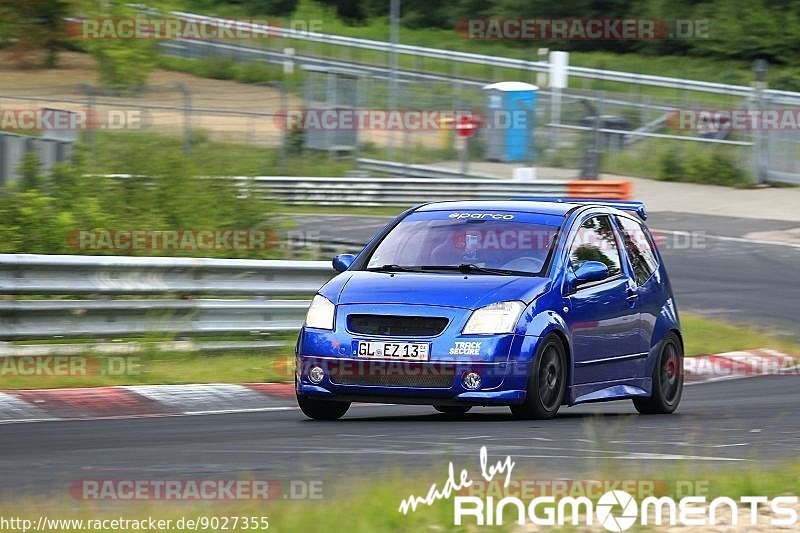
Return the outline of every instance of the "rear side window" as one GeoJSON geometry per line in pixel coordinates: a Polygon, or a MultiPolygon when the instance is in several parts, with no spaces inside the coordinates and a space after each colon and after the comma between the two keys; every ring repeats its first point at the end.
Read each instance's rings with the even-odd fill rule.
{"type": "Polygon", "coordinates": [[[586,220],[581,226],[570,248],[570,261],[574,270],[587,261],[598,261],[603,263],[608,267],[610,278],[621,273],[621,257],[610,221],[607,216],[598,216],[586,220]]]}
{"type": "Polygon", "coordinates": [[[622,229],[622,234],[624,245],[628,254],[634,273],[637,284],[641,285],[648,280],[658,267],[658,261],[647,232],[643,226],[634,220],[623,217],[616,217],[618,222],[622,229]]]}

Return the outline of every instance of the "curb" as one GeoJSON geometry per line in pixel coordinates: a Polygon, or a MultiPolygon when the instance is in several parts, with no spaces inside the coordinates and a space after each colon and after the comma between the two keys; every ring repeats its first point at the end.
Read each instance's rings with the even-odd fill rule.
{"type": "Polygon", "coordinates": [[[687,385],[771,375],[791,375],[800,376],[800,366],[795,358],[787,354],[771,349],[759,349],[744,351],[736,351],[693,357],[684,358],[684,377],[687,385]]]}
{"type": "Polygon", "coordinates": [[[283,410],[296,408],[293,384],[273,383],[246,384],[142,385],[64,389],[45,389],[0,391],[0,424],[27,422],[149,417],[183,416],[283,410]]]}
{"type": "MultiPolygon", "coordinates": [[[[0,424],[31,422],[204,415],[275,411],[297,409],[293,384],[289,383],[252,383],[246,384],[141,385],[66,389],[41,389],[0,391],[0,424]]],[[[686,358],[684,364],[685,384],[690,385],[768,375],[800,375],[800,366],[792,356],[771,349],[760,349],[686,358]]]]}

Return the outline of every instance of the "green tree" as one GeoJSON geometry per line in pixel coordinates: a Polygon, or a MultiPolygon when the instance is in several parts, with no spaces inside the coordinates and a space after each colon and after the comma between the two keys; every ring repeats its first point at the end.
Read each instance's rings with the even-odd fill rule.
{"type": "MultiPolygon", "coordinates": [[[[100,38],[89,38],[84,41],[86,48],[96,60],[96,66],[101,83],[108,89],[119,94],[139,90],[146,85],[149,75],[157,66],[157,46],[154,40],[143,38],[123,38],[115,37],[100,38]]],[[[106,20],[132,19],[138,17],[135,9],[129,6],[126,0],[85,0],[81,7],[81,11],[86,18],[106,20]]]]}
{"type": "Polygon", "coordinates": [[[28,62],[30,57],[43,51],[43,60],[34,62],[48,68],[56,66],[58,58],[58,52],[67,39],[67,18],[72,10],[71,0],[0,0],[0,41],[11,48],[20,62],[28,62]]]}

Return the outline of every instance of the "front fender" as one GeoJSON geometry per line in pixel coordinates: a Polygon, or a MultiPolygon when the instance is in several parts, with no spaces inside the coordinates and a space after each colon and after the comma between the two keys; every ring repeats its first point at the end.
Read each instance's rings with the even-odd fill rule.
{"type": "Polygon", "coordinates": [[[568,380],[572,378],[570,340],[569,331],[564,317],[540,303],[534,302],[526,311],[524,315],[526,319],[518,330],[525,333],[517,337],[520,341],[519,348],[514,351],[516,356],[509,361],[509,373],[510,385],[519,389],[524,390],[527,386],[527,382],[533,360],[541,339],[553,332],[557,333],[566,341],[567,365],[570,370],[568,380]]]}

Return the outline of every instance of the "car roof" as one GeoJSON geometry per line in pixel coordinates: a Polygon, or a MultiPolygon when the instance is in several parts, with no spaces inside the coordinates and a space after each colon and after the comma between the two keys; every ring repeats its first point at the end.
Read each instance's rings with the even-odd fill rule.
{"type": "Polygon", "coordinates": [[[481,210],[523,212],[559,216],[564,216],[573,209],[582,205],[577,203],[518,200],[456,200],[452,201],[444,201],[425,204],[415,210],[424,212],[431,211],[453,210],[462,211],[481,210]]]}

